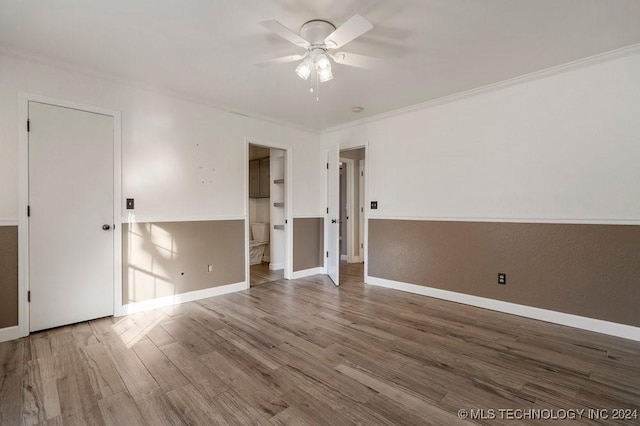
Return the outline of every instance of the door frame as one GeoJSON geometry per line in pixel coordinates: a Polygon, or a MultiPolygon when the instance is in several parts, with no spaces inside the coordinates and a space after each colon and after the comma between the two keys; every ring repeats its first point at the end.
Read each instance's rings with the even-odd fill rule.
{"type": "MultiPolygon", "coordinates": [[[[284,279],[292,279],[293,271],[293,161],[293,148],[289,145],[270,142],[251,137],[245,137],[244,146],[244,167],[242,168],[244,172],[244,197],[245,239],[245,271],[246,289],[250,289],[250,270],[249,243],[250,239],[249,196],[249,144],[257,145],[268,148],[279,149],[285,151],[284,178],[285,227],[285,256],[284,279]]],[[[270,221],[270,227],[274,225],[270,221]]]]}
{"type": "MultiPolygon", "coordinates": [[[[368,240],[369,226],[368,222],[369,218],[369,198],[370,179],[366,174],[364,177],[364,194],[363,198],[364,236],[360,236],[363,240],[363,245],[361,259],[364,263],[364,282],[367,283],[369,278],[368,271],[368,240]]],[[[343,141],[336,143],[338,152],[355,149],[364,149],[365,154],[364,165],[365,172],[370,170],[370,159],[369,140],[365,142],[343,141]]],[[[328,214],[325,213],[325,250],[327,249],[328,237],[327,227],[328,219],[328,214]]],[[[329,191],[328,186],[328,181],[325,177],[325,205],[327,204],[329,191]]],[[[324,148],[324,160],[328,158],[329,148],[324,148]]],[[[328,274],[326,258],[325,259],[325,274],[328,274]]],[[[325,147],[334,146],[332,145],[325,145],[325,147]]]]}
{"type": "Polygon", "coordinates": [[[346,227],[347,248],[346,259],[347,263],[352,263],[356,262],[354,251],[355,237],[354,214],[354,207],[356,203],[353,196],[354,192],[354,186],[355,182],[354,177],[355,161],[351,159],[340,157],[339,160],[345,167],[346,189],[346,202],[347,218],[348,216],[346,227]]]}
{"type": "Polygon", "coordinates": [[[366,178],[365,174],[366,148],[365,151],[365,160],[359,160],[358,179],[359,191],[359,195],[357,212],[359,219],[359,232],[358,251],[357,262],[364,262],[364,247],[365,221],[365,186],[366,178]]]}
{"type": "Polygon", "coordinates": [[[113,316],[122,316],[122,235],[121,231],[122,221],[122,167],[121,154],[122,150],[121,137],[121,112],[100,107],[30,93],[20,92],[18,102],[18,133],[19,137],[18,162],[18,204],[19,210],[18,219],[18,327],[19,337],[29,336],[30,307],[26,297],[30,287],[29,276],[29,225],[27,211],[29,196],[29,154],[27,124],[28,116],[28,105],[30,101],[66,108],[105,115],[113,118],[113,219],[115,227],[113,234],[114,262],[114,297],[113,316]]]}

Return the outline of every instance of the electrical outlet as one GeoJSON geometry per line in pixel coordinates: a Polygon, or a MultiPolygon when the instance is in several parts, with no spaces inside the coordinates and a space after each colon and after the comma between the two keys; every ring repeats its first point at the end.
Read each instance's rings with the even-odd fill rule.
{"type": "Polygon", "coordinates": [[[129,210],[134,209],[134,199],[132,198],[127,198],[126,201],[126,209],[129,210]]]}
{"type": "Polygon", "coordinates": [[[498,273],[498,284],[502,285],[506,285],[506,274],[504,273],[498,273]]]}
{"type": "Polygon", "coordinates": [[[378,202],[376,201],[371,201],[370,206],[371,209],[378,209],[378,202]]]}
{"type": "Polygon", "coordinates": [[[208,266],[208,273],[212,273],[213,271],[213,266],[214,265],[210,264],[208,266]]]}

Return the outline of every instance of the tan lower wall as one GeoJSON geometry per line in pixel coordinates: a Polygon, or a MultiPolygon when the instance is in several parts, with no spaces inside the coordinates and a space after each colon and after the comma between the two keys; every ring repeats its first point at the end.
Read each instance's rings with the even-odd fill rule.
{"type": "Polygon", "coordinates": [[[226,220],[220,221],[173,222],[123,224],[123,304],[137,302],[245,281],[244,250],[244,220],[226,220]],[[208,264],[213,264],[213,272],[208,272],[208,264]]]}
{"type": "Polygon", "coordinates": [[[0,328],[10,327],[18,325],[18,226],[0,226],[0,328]]]}
{"type": "Polygon", "coordinates": [[[293,243],[294,247],[293,260],[293,271],[299,271],[323,266],[324,238],[324,218],[294,218],[293,225],[293,243]]]}
{"type": "Polygon", "coordinates": [[[369,276],[376,277],[478,296],[640,327],[640,226],[617,225],[503,223],[423,221],[371,219],[369,223],[369,276]],[[497,285],[497,273],[507,273],[507,285],[497,285]]]}

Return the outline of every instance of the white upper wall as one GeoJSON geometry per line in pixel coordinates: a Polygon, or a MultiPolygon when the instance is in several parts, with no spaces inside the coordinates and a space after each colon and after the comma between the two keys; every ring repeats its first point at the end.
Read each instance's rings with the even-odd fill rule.
{"type": "Polygon", "coordinates": [[[370,217],[438,218],[449,219],[487,219],[571,221],[636,222],[640,219],[640,56],[636,54],[557,73],[487,92],[330,132],[321,136],[325,145],[339,143],[342,148],[368,144],[369,199],[378,201],[379,208],[370,212],[370,217]]]}
{"type": "MultiPolygon", "coordinates": [[[[0,55],[0,183],[0,219],[17,219],[18,212],[18,125],[18,92],[24,92],[122,111],[122,136],[123,198],[136,198],[135,220],[191,220],[244,216],[245,154],[245,140],[290,145],[293,150],[293,179],[294,215],[322,215],[323,186],[321,148],[317,134],[225,112],[208,106],[120,83],[69,71],[49,64],[0,55]]],[[[122,216],[126,220],[129,214],[126,210],[122,216]]]]}

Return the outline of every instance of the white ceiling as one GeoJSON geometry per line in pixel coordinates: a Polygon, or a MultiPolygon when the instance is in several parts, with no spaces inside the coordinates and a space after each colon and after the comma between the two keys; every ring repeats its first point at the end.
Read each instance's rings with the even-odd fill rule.
{"type": "Polygon", "coordinates": [[[640,42],[640,0],[187,0],[0,0],[0,47],[70,64],[77,67],[163,88],[231,110],[315,129],[321,129],[442,97],[640,42]],[[357,12],[372,22],[374,29],[341,50],[382,57],[382,64],[370,71],[334,65],[334,80],[320,85],[319,102],[309,92],[309,83],[299,79],[294,73],[295,63],[263,68],[253,65],[262,60],[301,52],[299,48],[265,30],[259,22],[274,18],[295,31],[306,21],[321,18],[339,25],[357,12]],[[350,110],[355,105],[364,106],[364,112],[356,114],[350,110]]]}

